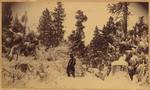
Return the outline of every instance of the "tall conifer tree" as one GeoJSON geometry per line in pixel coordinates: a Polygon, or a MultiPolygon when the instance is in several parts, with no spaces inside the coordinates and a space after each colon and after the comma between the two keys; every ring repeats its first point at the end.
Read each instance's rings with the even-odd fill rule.
{"type": "Polygon", "coordinates": [[[54,44],[54,40],[53,37],[54,39],[53,35],[54,37],[53,32],[53,25],[51,16],[50,11],[46,8],[43,12],[43,14],[40,18],[38,27],[37,27],[40,34],[39,36],[40,38],[40,43],[43,45],[48,47],[54,44]]]}
{"type": "Polygon", "coordinates": [[[52,14],[53,18],[54,16],[53,24],[54,22],[54,27],[55,33],[54,31],[55,35],[54,38],[55,36],[55,45],[58,46],[60,44],[64,37],[65,30],[62,28],[64,28],[63,24],[65,16],[66,16],[65,11],[65,9],[63,7],[63,3],[61,2],[57,2],[57,7],[55,8],[53,13],[52,14]]]}
{"type": "Polygon", "coordinates": [[[85,37],[83,29],[86,27],[82,25],[82,23],[87,21],[87,19],[88,19],[86,15],[84,15],[83,11],[79,10],[76,12],[76,14],[75,18],[77,19],[76,25],[75,26],[77,27],[75,31],[73,31],[71,35],[68,37],[71,42],[72,42],[72,46],[71,47],[72,51],[78,53],[82,56],[84,55],[85,46],[84,43],[84,39],[85,37]]]}

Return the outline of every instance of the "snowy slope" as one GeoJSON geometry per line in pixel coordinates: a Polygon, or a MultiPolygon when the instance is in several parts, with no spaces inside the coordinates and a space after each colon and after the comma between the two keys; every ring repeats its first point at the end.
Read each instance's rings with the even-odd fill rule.
{"type": "Polygon", "coordinates": [[[67,49],[67,47],[60,47],[53,49],[51,49],[46,52],[42,52],[42,50],[38,51],[38,53],[40,53],[38,60],[33,60],[35,59],[31,56],[26,57],[24,56],[19,56],[19,57],[18,61],[13,60],[10,62],[5,58],[2,59],[2,81],[3,79],[2,86],[5,87],[13,87],[17,88],[22,87],[27,87],[32,88],[30,87],[39,88],[107,88],[105,89],[110,88],[118,89],[118,88],[122,89],[126,89],[128,88],[137,90],[137,88],[142,88],[144,87],[139,87],[138,84],[136,84],[132,82],[127,83],[121,81],[127,81],[122,79],[124,79],[125,78],[120,78],[118,81],[115,77],[115,79],[109,80],[104,81],[94,75],[95,73],[96,72],[91,73],[83,70],[82,66],[81,59],[75,57],[76,59],[76,67],[75,65],[76,73],[76,78],[71,77],[67,77],[66,70],[67,65],[70,58],[68,54],[67,53],[69,49],[67,49]],[[22,68],[18,66],[23,64],[26,64],[27,66],[27,70],[26,72],[22,72],[21,69],[22,68]],[[81,77],[81,75],[84,71],[85,75],[84,77],[81,77]],[[47,58],[49,58],[52,60],[47,60],[47,58]]]}

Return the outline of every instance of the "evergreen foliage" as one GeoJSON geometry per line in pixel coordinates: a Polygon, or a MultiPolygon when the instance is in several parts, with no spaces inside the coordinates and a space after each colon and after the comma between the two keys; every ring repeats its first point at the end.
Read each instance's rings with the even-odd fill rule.
{"type": "Polygon", "coordinates": [[[55,36],[54,31],[53,23],[50,12],[47,8],[43,11],[42,15],[43,14],[40,18],[38,28],[37,28],[40,34],[39,36],[40,42],[42,45],[49,47],[49,46],[53,46],[55,44],[54,41],[55,41],[54,36],[55,36]]]}
{"type": "Polygon", "coordinates": [[[77,27],[76,30],[72,31],[72,34],[68,37],[72,44],[71,48],[72,52],[78,54],[76,55],[84,56],[85,50],[84,39],[85,37],[83,29],[86,27],[82,25],[84,24],[81,23],[85,23],[84,22],[88,20],[86,19],[88,19],[86,15],[84,15],[83,11],[79,10],[76,12],[76,16],[75,17],[77,21],[75,25],[77,27]]]}
{"type": "Polygon", "coordinates": [[[55,44],[56,46],[60,45],[60,44],[62,41],[64,37],[65,30],[62,28],[64,28],[63,24],[65,16],[66,16],[65,11],[65,9],[63,7],[63,3],[61,2],[57,2],[57,7],[55,8],[53,13],[52,14],[52,15],[54,18],[53,22],[54,26],[54,31],[55,35],[54,36],[55,40],[55,44]]]}

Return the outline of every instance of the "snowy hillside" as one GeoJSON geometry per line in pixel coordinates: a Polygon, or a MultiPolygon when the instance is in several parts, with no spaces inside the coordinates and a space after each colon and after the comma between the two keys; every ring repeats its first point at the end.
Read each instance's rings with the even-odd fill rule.
{"type": "Polygon", "coordinates": [[[68,54],[67,53],[69,49],[67,46],[62,46],[60,47],[54,48],[49,50],[46,52],[42,52],[44,48],[41,48],[38,52],[39,55],[38,60],[33,60],[35,59],[31,56],[27,57],[23,56],[19,56],[19,57],[18,61],[13,60],[10,62],[6,59],[8,58],[3,58],[2,67],[2,71],[3,87],[13,87],[18,88],[25,87],[44,88],[113,88],[115,85],[115,88],[125,88],[124,85],[128,85],[127,86],[126,88],[131,88],[136,90],[136,88],[141,88],[136,85],[139,85],[132,82],[128,83],[121,84],[123,83],[119,81],[116,83],[116,79],[109,81],[104,81],[96,76],[96,73],[100,71],[93,68],[92,70],[92,68],[87,71],[84,69],[80,59],[79,59],[76,57],[75,57],[77,62],[76,63],[75,70],[76,76],[75,78],[71,77],[67,77],[66,70],[67,65],[70,58],[68,54]],[[82,75],[84,72],[84,76],[82,75]],[[119,86],[123,85],[122,87],[119,86]],[[116,84],[114,84],[115,81],[116,84]]]}

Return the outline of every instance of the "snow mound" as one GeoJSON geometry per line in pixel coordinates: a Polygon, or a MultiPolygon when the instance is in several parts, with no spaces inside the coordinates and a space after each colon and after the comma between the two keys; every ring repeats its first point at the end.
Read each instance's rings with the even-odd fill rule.
{"type": "Polygon", "coordinates": [[[126,55],[125,54],[121,57],[120,57],[118,61],[111,62],[113,63],[111,64],[112,66],[115,65],[123,65],[128,66],[128,63],[124,60],[126,59],[126,55]]]}

